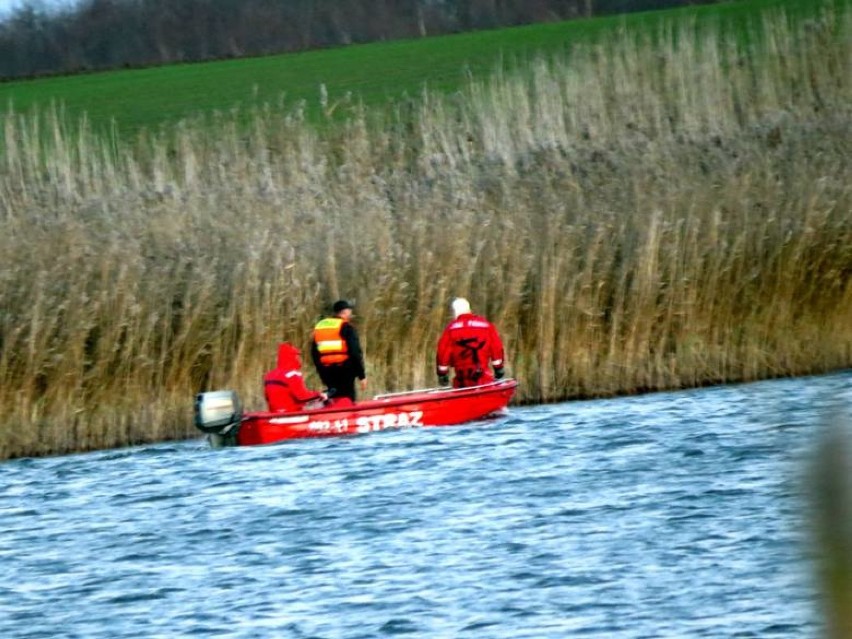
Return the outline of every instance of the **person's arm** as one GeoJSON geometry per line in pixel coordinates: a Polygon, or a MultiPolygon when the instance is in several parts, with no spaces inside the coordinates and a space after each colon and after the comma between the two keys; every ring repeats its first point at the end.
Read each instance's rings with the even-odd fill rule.
{"type": "Polygon", "coordinates": [[[293,398],[298,402],[303,404],[318,399],[324,399],[325,393],[308,389],[305,384],[302,374],[297,371],[293,371],[287,374],[288,387],[293,398]]]}
{"type": "Polygon", "coordinates": [[[347,345],[347,351],[353,372],[361,380],[366,380],[366,375],[363,354],[358,336],[354,327],[347,322],[341,329],[341,336],[345,341],[347,345]]]}
{"type": "Polygon", "coordinates": [[[490,350],[491,362],[493,368],[497,379],[501,379],[504,375],[504,368],[505,364],[504,357],[504,349],[502,341],[495,326],[491,324],[489,331],[490,350]]]}
{"type": "Polygon", "coordinates": [[[445,385],[449,383],[449,374],[451,359],[452,347],[452,343],[450,331],[445,329],[440,338],[437,346],[436,355],[436,374],[441,385],[445,385]]]}

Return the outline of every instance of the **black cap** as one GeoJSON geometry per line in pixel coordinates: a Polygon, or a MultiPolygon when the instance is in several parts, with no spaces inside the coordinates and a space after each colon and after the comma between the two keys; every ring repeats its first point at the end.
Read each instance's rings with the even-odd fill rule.
{"type": "Polygon", "coordinates": [[[346,309],[352,309],[354,308],[348,301],[344,300],[340,300],[335,302],[333,306],[333,312],[336,314],[346,309]]]}

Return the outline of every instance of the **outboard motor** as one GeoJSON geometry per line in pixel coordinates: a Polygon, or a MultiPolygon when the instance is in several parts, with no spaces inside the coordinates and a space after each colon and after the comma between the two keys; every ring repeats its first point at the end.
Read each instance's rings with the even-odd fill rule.
{"type": "Polygon", "coordinates": [[[215,447],[234,445],[237,431],[242,420],[242,411],[237,393],[232,390],[202,392],[196,396],[195,405],[195,424],[198,429],[209,435],[210,443],[215,447]]]}

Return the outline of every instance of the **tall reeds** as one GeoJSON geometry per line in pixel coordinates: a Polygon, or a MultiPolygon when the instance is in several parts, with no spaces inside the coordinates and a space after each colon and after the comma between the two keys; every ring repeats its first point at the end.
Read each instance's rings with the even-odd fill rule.
{"type": "MultiPolygon", "coordinates": [[[[298,109],[271,107],[183,123],[178,129],[129,141],[92,134],[85,122],[70,126],[59,108],[38,116],[6,115],[0,152],[0,458],[74,451],[193,436],[191,405],[196,391],[235,387],[249,406],[261,406],[260,375],[273,364],[276,342],[287,339],[307,350],[311,326],[327,305],[340,296],[354,299],[373,392],[432,385],[435,341],[448,318],[450,298],[460,294],[499,325],[507,346],[510,373],[520,379],[519,401],[550,401],[827,371],[852,364],[852,89],[849,11],[805,24],[790,24],[782,14],[771,15],[746,46],[715,25],[686,24],[655,34],[622,33],[596,48],[578,48],[559,58],[522,61],[449,97],[425,92],[379,112],[344,103],[345,117],[320,130],[307,124],[298,109]]],[[[318,385],[306,361],[309,382],[318,385]]]]}

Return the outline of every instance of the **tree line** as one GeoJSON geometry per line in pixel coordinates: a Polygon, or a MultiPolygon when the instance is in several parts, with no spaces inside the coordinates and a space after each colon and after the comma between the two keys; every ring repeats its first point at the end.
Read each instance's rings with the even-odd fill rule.
{"type": "Polygon", "coordinates": [[[719,0],[84,0],[57,8],[32,0],[28,1],[0,21],[0,78],[9,79],[51,74],[65,74],[109,69],[271,54],[385,40],[420,37],[634,11],[661,9],[690,4],[708,4],[719,0]]]}

